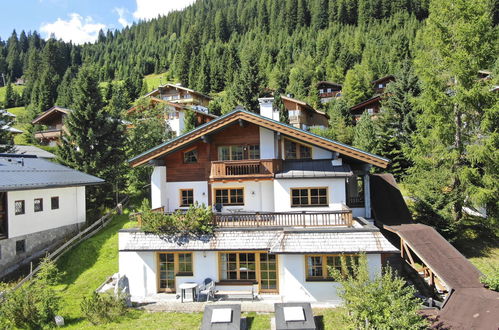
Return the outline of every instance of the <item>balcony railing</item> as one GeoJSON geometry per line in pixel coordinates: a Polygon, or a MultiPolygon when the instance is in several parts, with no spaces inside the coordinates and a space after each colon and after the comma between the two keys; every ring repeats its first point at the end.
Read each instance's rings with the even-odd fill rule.
{"type": "Polygon", "coordinates": [[[305,212],[267,212],[245,213],[215,213],[213,219],[213,224],[218,227],[242,227],[246,228],[265,227],[327,227],[344,226],[351,227],[353,223],[352,213],[350,209],[325,212],[322,211],[318,212],[309,211],[305,212]]]}
{"type": "Polygon", "coordinates": [[[47,139],[60,138],[62,134],[62,129],[48,129],[50,130],[39,131],[35,132],[34,135],[36,139],[47,139]]]}
{"type": "Polygon", "coordinates": [[[210,179],[215,179],[243,178],[270,178],[281,169],[282,160],[274,159],[270,159],[268,160],[252,160],[230,161],[215,161],[211,163],[211,168],[210,179]]]}
{"type": "MultiPolygon", "coordinates": [[[[280,212],[252,212],[230,213],[213,213],[213,218],[212,222],[214,226],[224,228],[248,228],[271,227],[336,227],[340,226],[345,227],[352,227],[353,223],[352,210],[343,205],[343,210],[325,211],[280,212]]],[[[142,224],[141,213],[132,215],[137,218],[140,227],[142,224]]],[[[153,212],[164,213],[164,207],[160,207],[152,210],[153,212]]]]}

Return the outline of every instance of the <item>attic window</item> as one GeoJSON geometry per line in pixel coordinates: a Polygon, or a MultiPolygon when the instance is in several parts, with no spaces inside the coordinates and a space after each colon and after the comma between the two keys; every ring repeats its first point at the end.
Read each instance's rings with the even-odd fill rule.
{"type": "Polygon", "coordinates": [[[311,159],[312,157],[312,148],[308,146],[286,139],[285,139],[284,143],[285,159],[311,159]]]}
{"type": "Polygon", "coordinates": [[[184,155],[184,163],[188,164],[197,163],[198,161],[198,154],[197,149],[191,149],[191,150],[184,152],[183,157],[184,155]]]}

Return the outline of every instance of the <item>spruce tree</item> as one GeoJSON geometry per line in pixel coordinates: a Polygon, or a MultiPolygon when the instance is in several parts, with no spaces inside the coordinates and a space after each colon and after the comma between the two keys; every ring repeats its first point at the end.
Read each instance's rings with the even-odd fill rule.
{"type": "Polygon", "coordinates": [[[376,144],[376,133],[374,124],[370,114],[367,111],[363,113],[354,129],[353,146],[365,151],[370,152],[375,152],[376,144]]]}
{"type": "Polygon", "coordinates": [[[89,187],[87,195],[89,210],[96,211],[97,207],[101,206],[114,197],[114,191],[124,184],[123,173],[124,169],[123,136],[123,128],[119,118],[111,117],[103,108],[103,103],[95,70],[89,67],[83,67],[79,72],[75,81],[73,95],[72,112],[66,117],[65,124],[68,132],[63,136],[62,143],[57,150],[57,155],[60,162],[70,167],[101,178],[105,180],[107,184],[89,187]]]}
{"type": "Polygon", "coordinates": [[[352,69],[347,72],[343,86],[342,94],[346,98],[347,102],[350,107],[371,97],[373,92],[373,88],[371,83],[372,79],[372,75],[365,65],[357,64],[352,69]]]}
{"type": "Polygon", "coordinates": [[[12,152],[13,148],[13,137],[12,133],[7,128],[12,126],[14,121],[12,117],[7,114],[6,110],[0,110],[0,153],[5,153],[12,152]]]}
{"type": "MultiPolygon", "coordinates": [[[[475,148],[487,144],[486,139],[497,130],[497,120],[495,125],[496,129],[491,132],[484,123],[490,114],[494,113],[494,100],[489,82],[477,79],[478,70],[492,66],[497,39],[491,19],[489,2],[485,0],[433,0],[430,4],[430,15],[424,27],[418,36],[418,50],[416,60],[417,73],[421,80],[422,92],[421,96],[417,101],[422,110],[422,115],[418,117],[417,132],[414,136],[414,146],[410,155],[414,165],[410,171],[408,186],[413,196],[418,220],[437,226],[447,237],[454,238],[462,232],[462,227],[474,217],[465,210],[481,208],[494,203],[496,207],[487,209],[487,218],[477,220],[480,225],[491,225],[497,223],[497,203],[498,181],[491,185],[484,182],[485,178],[497,177],[497,166],[490,167],[479,161],[481,152],[490,148],[475,148]],[[495,191],[496,197],[478,198],[485,187],[489,191],[495,191]]],[[[496,159],[488,162],[497,164],[497,153],[488,154],[496,159]]]]}
{"type": "Polygon", "coordinates": [[[11,108],[16,106],[17,104],[17,95],[13,88],[12,83],[9,81],[7,84],[5,92],[4,107],[7,108],[11,108]]]}
{"type": "Polygon", "coordinates": [[[261,88],[261,81],[259,69],[256,56],[256,52],[248,49],[243,55],[242,63],[240,72],[234,82],[229,92],[232,96],[235,103],[233,106],[239,105],[243,106],[247,111],[258,112],[259,106],[258,98],[261,88]]]}
{"type": "Polygon", "coordinates": [[[286,124],[289,124],[289,113],[287,109],[286,109],[282,100],[281,95],[279,91],[274,92],[273,109],[277,109],[279,113],[279,121],[286,124]]]}

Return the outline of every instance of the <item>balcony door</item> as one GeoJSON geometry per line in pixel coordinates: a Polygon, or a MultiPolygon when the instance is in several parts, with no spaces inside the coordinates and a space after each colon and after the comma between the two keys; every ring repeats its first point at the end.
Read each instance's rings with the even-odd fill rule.
{"type": "Polygon", "coordinates": [[[351,208],[361,208],[365,207],[364,194],[364,179],[362,175],[354,175],[353,177],[349,178],[346,184],[347,206],[351,208]]]}
{"type": "Polygon", "coordinates": [[[158,259],[159,265],[159,291],[166,292],[175,292],[176,289],[175,284],[175,253],[159,253],[158,259]]]}

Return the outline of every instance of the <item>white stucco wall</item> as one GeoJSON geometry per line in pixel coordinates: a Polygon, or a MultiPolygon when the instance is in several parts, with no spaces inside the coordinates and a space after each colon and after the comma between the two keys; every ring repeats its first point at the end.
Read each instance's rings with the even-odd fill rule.
{"type": "MultiPolygon", "coordinates": [[[[261,181],[257,182],[253,181],[231,182],[224,183],[220,182],[216,182],[212,184],[212,189],[219,188],[244,188],[244,205],[230,206],[224,206],[222,212],[226,212],[231,209],[247,211],[274,211],[274,202],[273,185],[272,181],[268,180],[266,181],[261,181]]],[[[215,193],[212,194],[213,203],[215,203],[215,193]]]]}
{"type": "Polygon", "coordinates": [[[155,166],[152,173],[151,178],[151,207],[156,208],[166,206],[166,166],[155,166]]]}
{"type": "Polygon", "coordinates": [[[259,128],[260,136],[260,158],[263,159],[272,159],[277,158],[277,155],[275,145],[274,132],[270,130],[261,127],[259,128]]]}
{"type": "Polygon", "coordinates": [[[312,158],[315,159],[331,159],[332,157],[332,152],[321,148],[315,147],[317,146],[312,146],[312,158]]]}
{"type": "MultiPolygon", "coordinates": [[[[329,281],[319,282],[306,282],[305,254],[296,255],[278,255],[279,279],[279,294],[284,302],[300,301],[342,303],[337,294],[338,283],[329,281]]],[[[135,300],[158,293],[157,280],[157,252],[132,252],[120,251],[119,256],[119,274],[128,276],[132,298],[135,300]]],[[[186,282],[203,283],[204,279],[209,278],[217,282],[220,280],[218,276],[218,252],[214,251],[193,252],[193,276],[176,276],[176,292],[180,293],[179,284],[186,282]]],[[[367,254],[369,272],[372,279],[381,270],[381,258],[379,254],[367,254]]],[[[223,289],[230,290],[231,288],[224,285],[223,289]]],[[[241,287],[235,287],[231,289],[241,289],[241,287]]],[[[119,235],[127,235],[127,233],[120,233],[119,235]]]]}
{"type": "Polygon", "coordinates": [[[314,211],[335,210],[341,210],[346,201],[345,180],[344,178],[333,178],[329,179],[276,179],[273,181],[274,187],[274,200],[279,202],[275,204],[275,212],[294,211],[314,211]],[[303,208],[295,207],[291,207],[290,188],[301,188],[303,187],[328,187],[328,197],[329,207],[307,207],[303,208]]]}
{"type": "Polygon", "coordinates": [[[9,238],[30,234],[42,231],[78,223],[84,223],[86,215],[85,190],[84,186],[74,187],[13,191],[7,193],[8,213],[8,224],[9,238]],[[20,215],[15,215],[15,200],[25,200],[25,213],[20,215]],[[43,211],[38,212],[34,212],[34,198],[43,198],[43,211]],[[51,210],[51,197],[59,197],[59,209],[51,210]]]}
{"type": "Polygon", "coordinates": [[[168,212],[172,212],[178,209],[187,209],[187,207],[180,207],[180,189],[193,189],[194,197],[194,202],[198,202],[199,204],[203,204],[208,205],[208,181],[187,181],[185,182],[166,182],[165,185],[164,196],[165,194],[165,208],[168,212]]]}
{"type": "Polygon", "coordinates": [[[260,115],[274,120],[279,121],[279,113],[278,111],[274,111],[273,106],[273,98],[261,98],[260,100],[259,98],[260,106],[260,115]]]}
{"type": "MultiPolygon", "coordinates": [[[[305,281],[306,273],[306,261],[304,255],[279,255],[280,294],[284,302],[302,301],[313,302],[319,301],[322,302],[329,302],[337,304],[341,303],[341,299],[338,297],[337,290],[340,285],[336,282],[325,281],[323,282],[309,282],[305,281]]],[[[381,258],[379,254],[369,254],[367,257],[368,267],[371,278],[374,278],[375,274],[381,272],[381,258]]]]}

